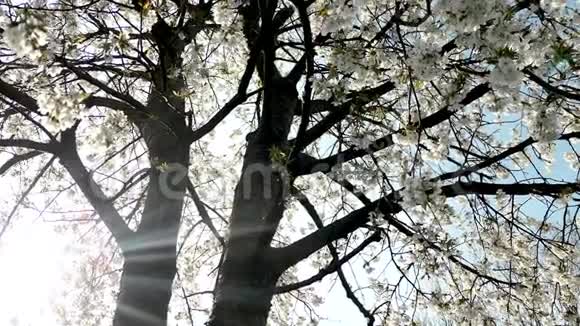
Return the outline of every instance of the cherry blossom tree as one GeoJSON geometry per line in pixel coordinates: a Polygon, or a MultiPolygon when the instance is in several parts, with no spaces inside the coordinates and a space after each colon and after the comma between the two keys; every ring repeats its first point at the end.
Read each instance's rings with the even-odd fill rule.
{"type": "Polygon", "coordinates": [[[32,208],[48,219],[58,215],[57,233],[73,235],[84,250],[77,254],[70,290],[56,310],[63,324],[131,326],[192,325],[206,320],[209,326],[315,324],[322,318],[315,308],[324,301],[316,287],[324,280],[335,278],[348,299],[371,325],[405,325],[427,320],[461,324],[578,324],[580,208],[580,112],[578,7],[570,2],[555,0],[450,1],[446,0],[248,0],[152,1],[72,0],[22,2],[0,1],[0,142],[2,179],[14,184],[0,216],[0,238],[32,208]]]}

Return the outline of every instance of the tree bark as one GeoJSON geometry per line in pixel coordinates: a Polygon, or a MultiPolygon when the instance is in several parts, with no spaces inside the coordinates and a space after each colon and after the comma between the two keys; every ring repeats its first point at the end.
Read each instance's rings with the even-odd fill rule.
{"type": "Polygon", "coordinates": [[[170,195],[165,194],[163,173],[152,171],[147,198],[139,228],[124,246],[130,249],[124,253],[124,263],[113,326],[165,326],[167,321],[168,305],[171,298],[173,280],[176,273],[176,247],[184,194],[184,181],[179,181],[171,191],[170,195]]]}
{"type": "Polygon", "coordinates": [[[176,248],[187,180],[190,144],[184,136],[188,130],[184,116],[184,100],[172,93],[184,85],[182,80],[170,80],[169,84],[163,84],[166,90],[161,92],[158,86],[153,86],[148,101],[148,115],[136,114],[128,117],[139,129],[149,152],[151,164],[147,194],[139,227],[123,246],[128,249],[123,251],[124,263],[113,326],[167,326],[168,306],[171,298],[172,286],[176,271],[176,248]]]}
{"type": "Polygon", "coordinates": [[[215,294],[215,302],[213,308],[212,317],[207,326],[240,326],[244,325],[261,326],[265,326],[267,321],[268,316],[276,282],[278,275],[271,270],[268,260],[255,254],[248,257],[250,260],[232,256],[223,263],[221,270],[221,276],[215,294]]]}
{"type": "Polygon", "coordinates": [[[270,304],[280,272],[276,265],[270,244],[284,211],[284,201],[286,182],[285,177],[273,167],[268,158],[268,151],[266,146],[251,141],[246,153],[242,175],[236,189],[233,209],[229,227],[230,231],[225,250],[224,257],[214,294],[215,294],[213,310],[208,326],[266,325],[270,304]]]}
{"type": "MultiPolygon", "coordinates": [[[[175,246],[154,246],[154,247],[136,251],[125,255],[119,295],[113,325],[118,326],[166,326],[168,307],[171,296],[173,280],[176,272],[176,261],[175,246]]],[[[145,242],[150,240],[141,240],[145,242]]]]}
{"type": "Polygon", "coordinates": [[[273,154],[290,152],[287,143],[287,138],[298,101],[295,85],[286,79],[276,76],[271,89],[270,100],[265,96],[264,113],[257,130],[249,136],[247,149],[244,158],[241,176],[236,188],[226,247],[215,290],[214,305],[208,326],[240,326],[244,325],[261,326],[266,325],[268,315],[277,279],[283,271],[271,245],[272,240],[284,213],[286,197],[289,191],[290,181],[284,162],[276,161],[273,154]]]}

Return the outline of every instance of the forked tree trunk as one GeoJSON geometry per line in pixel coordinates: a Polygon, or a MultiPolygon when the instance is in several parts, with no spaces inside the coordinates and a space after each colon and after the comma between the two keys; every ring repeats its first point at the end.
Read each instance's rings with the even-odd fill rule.
{"type": "MultiPolygon", "coordinates": [[[[273,162],[272,157],[273,150],[289,153],[287,138],[298,101],[295,83],[280,76],[276,69],[264,107],[264,113],[257,130],[249,141],[244,158],[241,177],[236,189],[228,237],[215,291],[214,305],[208,326],[266,326],[276,282],[282,271],[275,262],[270,245],[283,214],[285,197],[290,184],[283,170],[276,167],[282,162],[273,162]]],[[[135,237],[134,251],[124,252],[125,262],[114,326],[165,326],[173,279],[176,272],[175,249],[185,190],[186,179],[181,179],[169,187],[171,197],[166,195],[168,177],[156,169],[152,169],[147,197],[141,222],[135,237]]],[[[183,79],[157,81],[149,97],[147,107],[154,117],[136,114],[129,118],[139,129],[148,148],[152,165],[169,163],[169,168],[176,166],[187,169],[189,161],[189,143],[183,143],[187,128],[184,117],[184,100],[175,95],[184,85],[183,79]]]]}

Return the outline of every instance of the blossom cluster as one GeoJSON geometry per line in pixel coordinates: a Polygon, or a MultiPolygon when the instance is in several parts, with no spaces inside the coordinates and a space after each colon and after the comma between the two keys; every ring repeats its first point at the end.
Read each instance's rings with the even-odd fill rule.
{"type": "Polygon", "coordinates": [[[538,141],[546,142],[555,140],[560,136],[561,128],[558,116],[554,109],[548,108],[544,106],[530,109],[525,120],[527,124],[531,136],[538,141]]]}
{"type": "Polygon", "coordinates": [[[40,19],[32,15],[25,15],[23,20],[18,23],[7,25],[3,34],[3,38],[7,45],[15,52],[18,57],[26,57],[33,61],[39,61],[44,55],[43,49],[49,42],[46,28],[40,19]]]}
{"type": "Polygon", "coordinates": [[[442,0],[437,2],[435,9],[435,12],[445,19],[448,27],[452,27],[457,31],[464,32],[475,31],[495,14],[498,12],[492,8],[496,5],[496,1],[464,1],[442,0]]]}
{"type": "Polygon", "coordinates": [[[353,21],[357,15],[357,12],[362,4],[355,0],[341,0],[337,1],[327,2],[320,15],[324,17],[321,31],[323,34],[334,33],[343,28],[352,28],[353,21]]]}
{"type": "Polygon", "coordinates": [[[409,58],[406,63],[412,68],[414,76],[420,80],[429,81],[434,79],[441,74],[443,69],[447,63],[448,57],[439,55],[440,47],[437,43],[432,40],[419,40],[409,52],[409,58]]]}
{"type": "Polygon", "coordinates": [[[515,85],[519,84],[523,78],[523,74],[518,70],[513,60],[505,57],[501,57],[496,64],[495,67],[490,74],[489,80],[494,89],[511,89],[515,85]]]}
{"type": "Polygon", "coordinates": [[[79,119],[84,107],[83,100],[85,99],[85,95],[81,93],[75,93],[63,94],[60,90],[43,91],[38,95],[37,100],[39,106],[40,112],[48,116],[48,120],[46,124],[47,128],[52,131],[59,131],[64,130],[70,127],[79,119]]]}
{"type": "Polygon", "coordinates": [[[445,198],[442,194],[439,183],[431,181],[424,177],[409,177],[404,180],[404,187],[401,191],[402,203],[404,208],[412,208],[416,206],[426,207],[427,205],[431,204],[435,206],[444,206],[445,198]]]}

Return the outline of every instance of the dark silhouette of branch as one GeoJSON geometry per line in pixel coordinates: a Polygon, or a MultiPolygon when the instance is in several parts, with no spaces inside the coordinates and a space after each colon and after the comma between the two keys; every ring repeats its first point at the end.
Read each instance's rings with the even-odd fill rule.
{"type": "Polygon", "coordinates": [[[28,109],[28,110],[36,112],[38,110],[38,106],[35,99],[25,93],[21,91],[17,88],[1,80],[0,81],[0,94],[28,109]]]}
{"type": "Polygon", "coordinates": [[[243,94],[238,93],[231,98],[211,119],[202,126],[192,132],[191,136],[189,141],[193,143],[201,138],[210,132],[230,113],[238,106],[244,103],[248,98],[261,91],[261,89],[245,94],[245,89],[243,94]]]}
{"type": "Polygon", "coordinates": [[[550,83],[544,80],[532,72],[530,68],[526,68],[522,71],[528,78],[543,88],[550,93],[554,93],[555,94],[576,101],[580,101],[580,93],[574,93],[566,91],[556,86],[551,85],[550,83]]]}
{"type": "Polygon", "coordinates": [[[77,128],[74,128],[63,131],[57,154],[61,163],[66,169],[89,202],[91,204],[114,237],[123,252],[127,252],[131,249],[129,245],[128,241],[133,232],[128,226],[113,204],[102,191],[82,162],[77,151],[75,133],[77,128]]]}
{"type": "Polygon", "coordinates": [[[54,59],[70,70],[74,73],[80,78],[86,81],[95,86],[101,90],[114,97],[120,100],[125,102],[133,107],[136,111],[143,112],[148,112],[147,108],[140,102],[128,94],[124,94],[108,86],[104,83],[89,74],[82,69],[72,64],[67,60],[63,58],[58,57],[54,59]]]}
{"type": "Polygon", "coordinates": [[[40,151],[31,151],[23,154],[15,155],[7,161],[1,166],[0,167],[0,175],[2,175],[7,172],[10,168],[19,163],[33,158],[42,154],[44,153],[40,151]]]}
{"type": "Polygon", "coordinates": [[[299,289],[317,282],[321,280],[325,277],[335,272],[341,266],[357,255],[369,245],[369,244],[380,240],[380,232],[374,232],[370,237],[366,239],[354,249],[349,253],[339,260],[334,262],[320,270],[318,273],[307,279],[299,282],[287,285],[283,285],[276,288],[275,293],[283,293],[293,291],[299,289]]]}
{"type": "Polygon", "coordinates": [[[306,77],[304,89],[302,110],[301,115],[301,121],[295,140],[294,147],[290,155],[290,161],[298,154],[300,148],[303,136],[308,128],[311,112],[312,80],[314,72],[314,59],[315,53],[311,28],[307,10],[307,6],[305,2],[301,0],[293,0],[292,2],[298,9],[300,20],[302,24],[305,50],[306,70],[306,77]]]}
{"type": "MultiPolygon", "coordinates": [[[[344,163],[352,160],[356,158],[362,157],[386,148],[394,144],[393,138],[396,132],[374,140],[367,148],[362,149],[353,147],[340,152],[323,159],[311,160],[304,166],[299,169],[293,169],[292,174],[297,176],[319,172],[326,173],[330,171],[335,165],[344,163]]],[[[455,112],[448,105],[438,111],[422,119],[416,127],[420,131],[434,126],[450,118],[455,112]]],[[[465,107],[483,96],[491,90],[486,82],[475,87],[466,94],[459,104],[465,107]]]]}
{"type": "MultiPolygon", "coordinates": [[[[35,99],[23,92],[19,90],[14,86],[0,80],[0,94],[20,105],[30,111],[38,113],[38,105],[35,99]]],[[[128,102],[116,100],[117,99],[95,96],[88,96],[83,102],[87,107],[97,106],[106,107],[115,110],[126,112],[134,110],[128,102]]],[[[85,75],[89,75],[83,72],[85,75]]]]}
{"type": "MultiPolygon", "coordinates": [[[[504,159],[514,154],[524,150],[527,147],[537,142],[537,141],[530,137],[522,142],[494,156],[489,158],[484,161],[469,167],[466,167],[456,171],[443,174],[433,180],[445,180],[457,177],[466,176],[474,172],[475,172],[499,162],[504,159]]],[[[566,134],[559,137],[560,140],[566,140],[574,138],[580,138],[580,132],[574,132],[566,134]]]]}
{"type": "MultiPolygon", "coordinates": [[[[349,100],[345,103],[335,108],[318,123],[304,133],[303,139],[300,142],[300,144],[295,145],[296,151],[300,151],[322,136],[336,124],[346,118],[351,111],[351,108],[356,106],[359,107],[363,106],[369,103],[383,95],[389,92],[395,88],[395,84],[389,80],[375,87],[359,91],[349,95],[349,100]]],[[[295,139],[290,141],[291,145],[297,141],[295,139]]]]}
{"type": "MultiPolygon", "coordinates": [[[[340,259],[337,249],[333,243],[329,243],[327,246],[332,256],[332,263],[336,264],[336,271],[340,281],[345,291],[347,296],[368,321],[368,325],[374,325],[374,316],[366,309],[362,303],[356,296],[352,290],[344,273],[339,263],[340,259]]],[[[315,208],[305,195],[295,188],[294,187],[293,191],[304,208],[311,217],[317,227],[320,229],[324,227],[322,220],[317,212],[315,208]]],[[[380,232],[376,232],[379,236],[376,241],[380,241],[380,232]]],[[[368,244],[373,243],[370,240],[368,244]]],[[[374,239],[372,236],[370,239],[374,239]]]]}
{"type": "Polygon", "coordinates": [[[56,149],[54,144],[48,143],[43,143],[30,140],[26,139],[18,139],[13,138],[9,139],[0,139],[0,147],[18,147],[31,149],[48,153],[55,153],[56,149]]]}
{"type": "Polygon", "coordinates": [[[35,177],[16,203],[11,211],[6,218],[5,223],[0,231],[0,240],[9,226],[12,219],[20,206],[46,172],[52,165],[57,157],[53,156],[41,169],[39,173],[35,177]]]}
{"type": "MultiPolygon", "coordinates": [[[[369,220],[369,214],[376,210],[380,211],[391,225],[406,235],[411,236],[415,233],[392,216],[402,211],[402,207],[397,203],[401,200],[400,191],[390,194],[348,214],[344,217],[330,224],[279,250],[282,259],[290,267],[325,246],[329,243],[345,237],[350,233],[365,225],[369,220]]],[[[528,195],[532,194],[556,197],[563,193],[569,193],[580,192],[580,183],[562,183],[558,184],[536,183],[495,184],[491,183],[467,182],[458,182],[453,184],[441,187],[442,193],[447,198],[470,194],[489,195],[496,195],[500,190],[509,195],[528,195]]]]}
{"type": "Polygon", "coordinates": [[[187,178],[187,186],[186,184],[187,189],[190,194],[199,213],[203,223],[208,227],[215,237],[220,243],[223,246],[225,246],[225,241],[223,237],[219,233],[212,221],[208,213],[204,204],[201,200],[193,184],[189,178],[187,178]]]}

